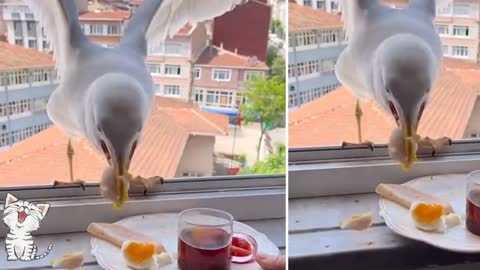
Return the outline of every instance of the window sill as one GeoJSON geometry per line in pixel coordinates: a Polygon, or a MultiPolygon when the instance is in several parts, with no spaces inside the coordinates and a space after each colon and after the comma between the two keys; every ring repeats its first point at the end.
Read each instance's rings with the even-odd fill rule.
{"type": "MultiPolygon", "coordinates": [[[[86,270],[101,269],[97,263],[94,256],[91,255],[91,246],[90,241],[91,237],[89,233],[85,232],[78,232],[74,233],[50,234],[35,237],[36,243],[42,253],[49,243],[53,243],[53,248],[50,254],[46,258],[32,262],[6,262],[5,249],[2,249],[0,257],[0,269],[15,269],[19,270],[34,269],[36,270],[51,269],[50,262],[52,260],[60,257],[67,253],[82,251],[84,252],[85,260],[84,266],[81,270],[86,270]]],[[[282,254],[285,254],[285,219],[282,218],[278,219],[256,220],[242,221],[257,230],[267,235],[272,241],[275,244],[280,248],[282,254]]],[[[4,243],[4,239],[1,239],[0,242],[4,243]]]]}
{"type": "Polygon", "coordinates": [[[477,269],[480,265],[480,257],[476,255],[462,254],[445,251],[427,245],[423,243],[407,239],[394,234],[384,223],[378,213],[379,209],[378,196],[372,193],[367,194],[321,197],[289,200],[289,263],[290,269],[334,269],[339,270],[346,269],[350,270],[354,264],[356,269],[367,269],[371,270],[382,269],[416,269],[424,267],[430,269],[477,269]],[[352,215],[369,211],[374,214],[374,225],[366,231],[361,232],[340,230],[337,223],[352,215]],[[455,266],[455,268],[440,268],[444,266],[455,266]]]}

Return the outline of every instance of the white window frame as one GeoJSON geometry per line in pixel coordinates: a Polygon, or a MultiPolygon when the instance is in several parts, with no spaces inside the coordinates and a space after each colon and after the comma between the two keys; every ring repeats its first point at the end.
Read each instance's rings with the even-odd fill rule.
{"type": "Polygon", "coordinates": [[[437,152],[435,157],[431,157],[431,151],[419,151],[418,160],[409,171],[404,171],[398,163],[390,159],[386,145],[376,145],[373,152],[367,148],[359,148],[343,149],[337,146],[326,147],[294,148],[289,148],[289,181],[296,184],[289,185],[289,198],[298,198],[357,193],[371,193],[379,183],[401,183],[422,176],[455,173],[467,173],[480,168],[480,140],[456,140],[452,145],[437,152]]]}
{"type": "Polygon", "coordinates": [[[470,13],[471,5],[469,4],[458,3],[454,3],[453,8],[453,16],[464,17],[470,17],[470,13]],[[460,7],[464,8],[464,12],[465,10],[467,11],[465,15],[465,13],[459,13],[455,12],[459,10],[456,9],[458,8],[460,7]]]}
{"type": "Polygon", "coordinates": [[[453,25],[452,35],[455,37],[466,38],[468,38],[470,35],[470,27],[465,25],[453,25]]]}
{"type": "Polygon", "coordinates": [[[468,58],[469,56],[469,47],[465,46],[452,46],[451,53],[451,54],[453,57],[462,58],[468,58]],[[462,52],[462,54],[459,54],[459,52],[462,52]],[[467,54],[463,54],[464,51],[467,54]]]}
{"type": "Polygon", "coordinates": [[[164,96],[173,97],[179,97],[181,93],[181,89],[179,85],[164,85],[163,88],[164,96]]]}
{"type": "Polygon", "coordinates": [[[166,64],[164,65],[163,66],[163,75],[169,77],[180,77],[182,74],[182,67],[181,65],[171,64],[166,64]]]}
{"type": "Polygon", "coordinates": [[[450,33],[450,26],[446,24],[436,24],[435,26],[437,31],[439,35],[444,36],[448,36],[450,33]],[[445,30],[447,31],[440,31],[440,29],[445,30]]]}
{"type": "MultiPolygon", "coordinates": [[[[168,179],[164,184],[153,187],[147,196],[143,196],[143,188],[131,187],[130,194],[130,199],[123,207],[129,211],[113,211],[111,202],[102,198],[98,184],[88,184],[85,191],[77,187],[50,188],[43,186],[3,188],[0,192],[0,198],[5,198],[8,192],[21,199],[37,202],[50,202],[50,208],[47,216],[49,220],[59,220],[63,222],[45,222],[35,234],[53,234],[73,232],[84,232],[91,222],[112,222],[129,216],[160,212],[179,212],[190,207],[208,207],[227,211],[233,215],[236,220],[247,220],[285,218],[286,203],[285,198],[285,175],[270,175],[268,176],[254,176],[182,178],[168,179]],[[82,215],[70,215],[76,212],[82,212],[82,215]],[[246,211],[246,209],[255,209],[255,211],[246,211]],[[66,216],[70,218],[60,218],[66,216]]],[[[5,237],[8,231],[6,226],[0,226],[0,237],[5,237]]]]}
{"type": "Polygon", "coordinates": [[[262,77],[266,74],[262,71],[256,71],[250,70],[246,70],[244,75],[244,79],[245,81],[249,80],[255,76],[262,77]]]}
{"type": "Polygon", "coordinates": [[[194,69],[193,67],[192,75],[193,73],[193,78],[196,80],[200,80],[201,78],[201,73],[202,69],[199,67],[195,67],[194,69]]]}
{"type": "Polygon", "coordinates": [[[216,81],[220,81],[225,82],[231,81],[232,70],[230,69],[212,69],[212,80],[216,81]],[[220,73],[220,72],[229,74],[227,75],[228,78],[222,79],[216,78],[218,77],[217,74],[220,73]]]}

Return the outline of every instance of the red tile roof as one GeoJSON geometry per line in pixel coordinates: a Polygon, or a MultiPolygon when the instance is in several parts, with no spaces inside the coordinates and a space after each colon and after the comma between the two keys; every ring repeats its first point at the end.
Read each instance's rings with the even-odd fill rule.
{"type": "Polygon", "coordinates": [[[94,20],[103,21],[122,21],[128,18],[130,14],[130,11],[116,10],[114,11],[108,11],[94,12],[90,11],[82,14],[79,16],[80,21],[90,21],[94,20]]]}
{"type": "Polygon", "coordinates": [[[289,31],[300,31],[317,29],[338,28],[342,28],[343,24],[340,16],[326,12],[322,10],[315,9],[290,2],[288,11],[289,17],[288,24],[289,22],[289,31]]]}
{"type": "MultiPolygon", "coordinates": [[[[355,117],[355,99],[347,88],[341,87],[340,88],[316,100],[289,114],[289,147],[297,147],[335,145],[340,145],[342,141],[357,142],[357,135],[355,117]]],[[[456,66],[451,66],[453,61],[448,61],[439,79],[436,83],[432,95],[432,100],[425,110],[419,129],[419,134],[423,136],[438,137],[448,136],[454,139],[459,139],[463,137],[477,97],[477,92],[472,86],[472,82],[468,83],[461,74],[450,70],[456,66]]],[[[362,126],[363,138],[378,143],[387,143],[392,129],[395,125],[392,117],[381,109],[374,101],[370,100],[361,103],[364,116],[362,120],[362,126]]],[[[480,86],[480,72],[475,76],[476,84],[480,86]]]]}
{"type": "Polygon", "coordinates": [[[54,64],[52,55],[40,52],[37,50],[9,44],[10,43],[4,42],[0,42],[0,69],[11,69],[33,67],[38,67],[53,66],[54,64]]]}
{"type": "MultiPolygon", "coordinates": [[[[176,171],[183,154],[184,148],[190,135],[196,134],[209,136],[226,135],[228,131],[228,117],[201,111],[197,106],[173,98],[156,97],[152,114],[146,125],[142,140],[132,161],[130,172],[134,175],[141,175],[146,177],[159,175],[167,178],[175,176],[176,171]]],[[[68,180],[68,166],[66,152],[67,137],[59,127],[52,127],[23,141],[9,149],[0,153],[0,186],[16,186],[46,184],[52,183],[52,179],[68,180]]],[[[73,141],[74,153],[74,169],[75,177],[92,182],[97,182],[107,164],[103,155],[99,153],[84,139],[73,141]]]]}
{"type": "Polygon", "coordinates": [[[257,60],[254,58],[248,57],[241,55],[216,47],[211,48],[207,47],[200,56],[195,64],[201,66],[227,67],[239,68],[252,69],[256,69],[269,70],[268,66],[264,62],[257,60]]]}

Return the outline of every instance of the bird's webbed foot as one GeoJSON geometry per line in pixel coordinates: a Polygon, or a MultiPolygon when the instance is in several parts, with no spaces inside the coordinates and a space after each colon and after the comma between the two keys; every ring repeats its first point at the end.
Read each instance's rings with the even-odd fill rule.
{"type": "Polygon", "coordinates": [[[54,180],[53,183],[53,187],[66,186],[71,186],[69,187],[76,186],[80,186],[84,191],[86,187],[86,182],[82,180],[78,179],[74,181],[64,181],[54,180]]]}
{"type": "Polygon", "coordinates": [[[439,139],[433,139],[427,136],[428,137],[420,138],[417,144],[422,148],[432,149],[432,157],[435,156],[435,155],[438,150],[443,148],[452,144],[452,139],[447,137],[437,138],[439,139]]]}
{"type": "Polygon", "coordinates": [[[159,176],[157,176],[148,178],[140,177],[142,176],[138,176],[130,178],[130,182],[135,185],[139,185],[144,187],[144,195],[146,195],[150,189],[151,189],[157,184],[163,184],[165,179],[159,176]]]}
{"type": "Polygon", "coordinates": [[[342,148],[357,148],[359,147],[368,148],[366,147],[370,148],[371,151],[374,151],[374,143],[370,141],[364,141],[360,143],[356,143],[344,142],[342,144],[342,148]]]}

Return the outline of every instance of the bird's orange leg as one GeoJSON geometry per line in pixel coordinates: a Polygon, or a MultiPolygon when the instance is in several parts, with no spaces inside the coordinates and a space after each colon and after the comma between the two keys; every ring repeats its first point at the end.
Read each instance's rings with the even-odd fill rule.
{"type": "Polygon", "coordinates": [[[68,142],[67,151],[67,155],[69,164],[69,168],[70,182],[64,182],[56,180],[55,179],[53,185],[54,187],[61,186],[65,186],[80,185],[84,191],[85,189],[85,181],[79,179],[75,180],[74,181],[73,172],[73,161],[74,151],[73,147],[71,143],[71,139],[69,138],[68,142]]]}
{"type": "Polygon", "coordinates": [[[374,149],[373,142],[369,141],[363,141],[362,138],[361,119],[363,115],[363,112],[360,105],[360,101],[357,99],[355,114],[356,118],[357,127],[358,139],[358,143],[343,142],[342,144],[342,148],[351,148],[360,147],[365,146],[363,147],[368,147],[373,151],[374,149]]]}

